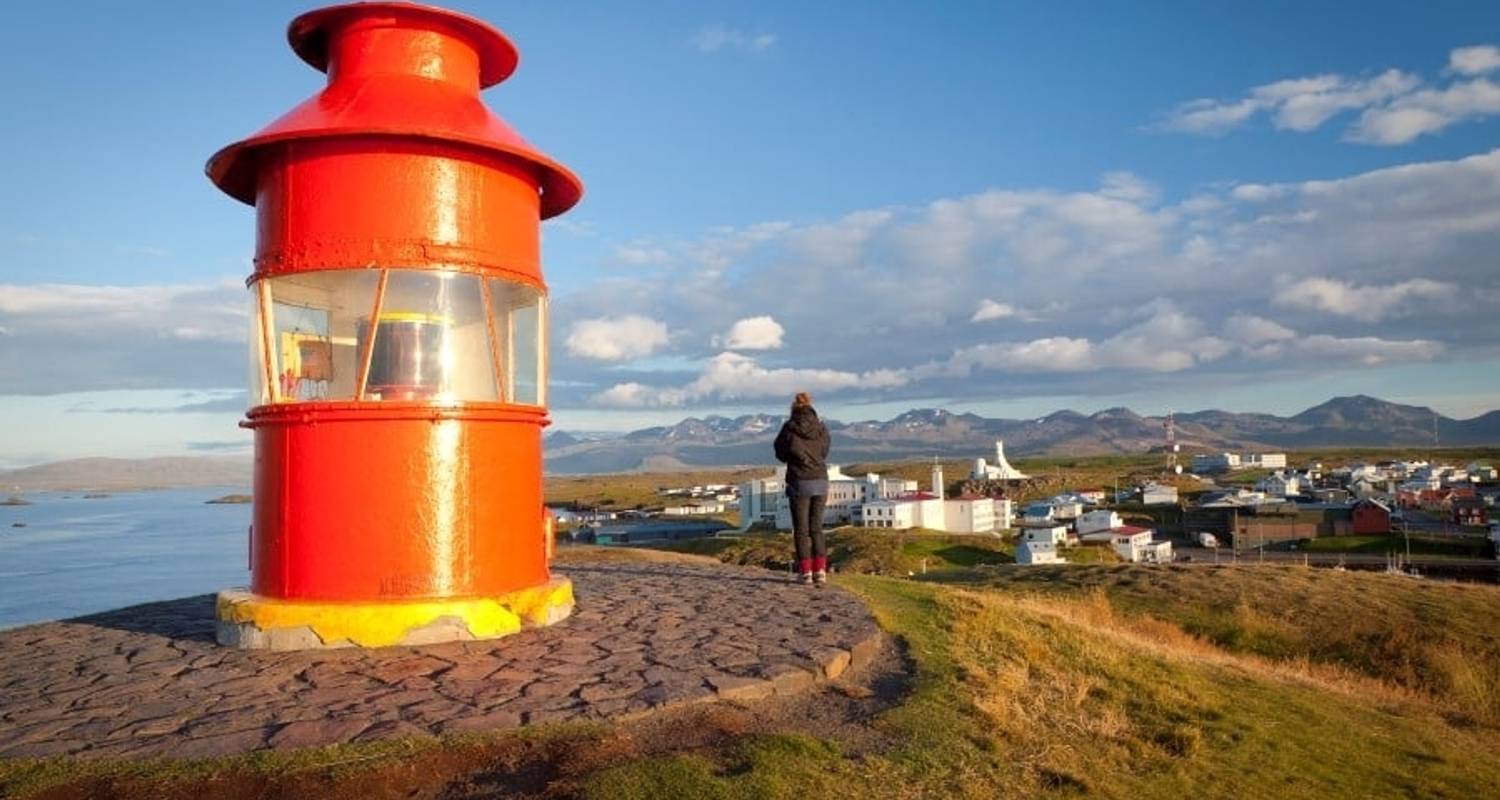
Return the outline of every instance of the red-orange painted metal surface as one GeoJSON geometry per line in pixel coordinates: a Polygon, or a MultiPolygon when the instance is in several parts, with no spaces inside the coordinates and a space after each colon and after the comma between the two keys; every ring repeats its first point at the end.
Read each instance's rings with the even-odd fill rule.
{"type": "Polygon", "coordinates": [[[252,410],[256,441],[255,490],[252,543],[253,593],[298,600],[366,600],[491,596],[543,583],[549,578],[544,547],[541,473],[540,410],[462,410],[433,414],[419,405],[373,411],[345,405],[309,403],[252,410]]]}
{"type": "MultiPolygon", "coordinates": [[[[545,290],[539,254],[539,221],[567,210],[581,198],[582,185],[573,174],[535,149],[483,105],[478,91],[507,77],[516,68],[516,50],[500,32],[478,20],[440,9],[399,3],[364,3],[320,9],[301,16],[290,25],[289,41],[304,61],[329,74],[328,87],[266,128],[212,156],[207,173],[224,192],[258,209],[254,283],[313,270],[409,269],[477,273],[545,290]]],[[[252,535],[252,591],[272,598],[366,602],[497,595],[546,582],[540,432],[548,420],[542,406],[432,400],[273,403],[250,409],[246,425],[255,431],[255,492],[252,535]]],[[[269,354],[278,344],[274,332],[265,329],[252,345],[269,354]]]]}

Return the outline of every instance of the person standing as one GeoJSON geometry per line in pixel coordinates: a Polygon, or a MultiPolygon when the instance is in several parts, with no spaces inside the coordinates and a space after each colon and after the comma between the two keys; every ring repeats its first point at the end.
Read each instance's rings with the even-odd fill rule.
{"type": "Polygon", "coordinates": [[[777,459],[786,464],[786,491],[790,506],[799,579],[802,583],[826,584],[827,555],[823,527],[823,515],[828,489],[827,459],[831,442],[827,428],[818,416],[807,392],[795,394],[789,416],[775,439],[774,449],[777,459]]]}

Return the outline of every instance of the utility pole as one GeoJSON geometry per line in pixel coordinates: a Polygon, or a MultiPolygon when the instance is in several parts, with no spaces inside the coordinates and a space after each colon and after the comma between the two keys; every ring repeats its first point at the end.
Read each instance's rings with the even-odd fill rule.
{"type": "Polygon", "coordinates": [[[1165,437],[1165,446],[1167,457],[1166,471],[1168,476],[1180,474],[1181,469],[1178,463],[1179,446],[1176,441],[1175,432],[1175,421],[1174,412],[1169,410],[1164,421],[1165,437]]]}

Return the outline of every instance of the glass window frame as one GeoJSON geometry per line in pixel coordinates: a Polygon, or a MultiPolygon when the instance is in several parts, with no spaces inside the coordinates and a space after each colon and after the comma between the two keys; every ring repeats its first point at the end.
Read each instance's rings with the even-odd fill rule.
{"type": "MultiPolygon", "coordinates": [[[[381,405],[396,402],[412,402],[441,407],[511,405],[536,408],[547,407],[550,360],[549,295],[544,287],[492,273],[469,270],[434,270],[399,267],[379,267],[369,319],[380,320],[392,272],[427,273],[444,272],[467,276],[479,282],[489,355],[497,400],[402,401],[377,399],[369,396],[368,383],[377,332],[361,342],[357,353],[353,396],[317,399],[286,398],[281,390],[279,356],[276,340],[273,281],[283,275],[253,275],[249,284],[252,294],[249,397],[251,408],[290,405],[334,405],[338,404],[381,405]],[[517,398],[517,341],[534,343],[534,358],[527,359],[535,369],[535,403],[517,398]],[[528,293],[527,302],[501,310],[494,296],[496,282],[528,293]],[[517,336],[515,310],[533,308],[536,328],[530,336],[517,336]]],[[[306,271],[321,273],[349,273],[357,270],[326,269],[306,271]]]]}

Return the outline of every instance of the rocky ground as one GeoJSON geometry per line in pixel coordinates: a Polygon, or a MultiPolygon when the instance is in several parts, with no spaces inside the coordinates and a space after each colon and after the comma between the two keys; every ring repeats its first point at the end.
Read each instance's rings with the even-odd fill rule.
{"type": "Polygon", "coordinates": [[[192,758],[373,740],[495,730],[567,720],[645,720],[658,712],[697,713],[688,707],[719,702],[741,709],[713,713],[743,715],[748,702],[802,695],[880,657],[882,636],[866,606],[836,587],[806,588],[764,570],[707,564],[582,561],[561,568],[574,580],[579,606],[572,618],[556,626],[497,640],[421,647],[281,653],[226,649],[213,643],[213,598],[202,596],[143,605],[97,615],[0,632],[0,758],[66,755],[82,758],[192,758]]]}

